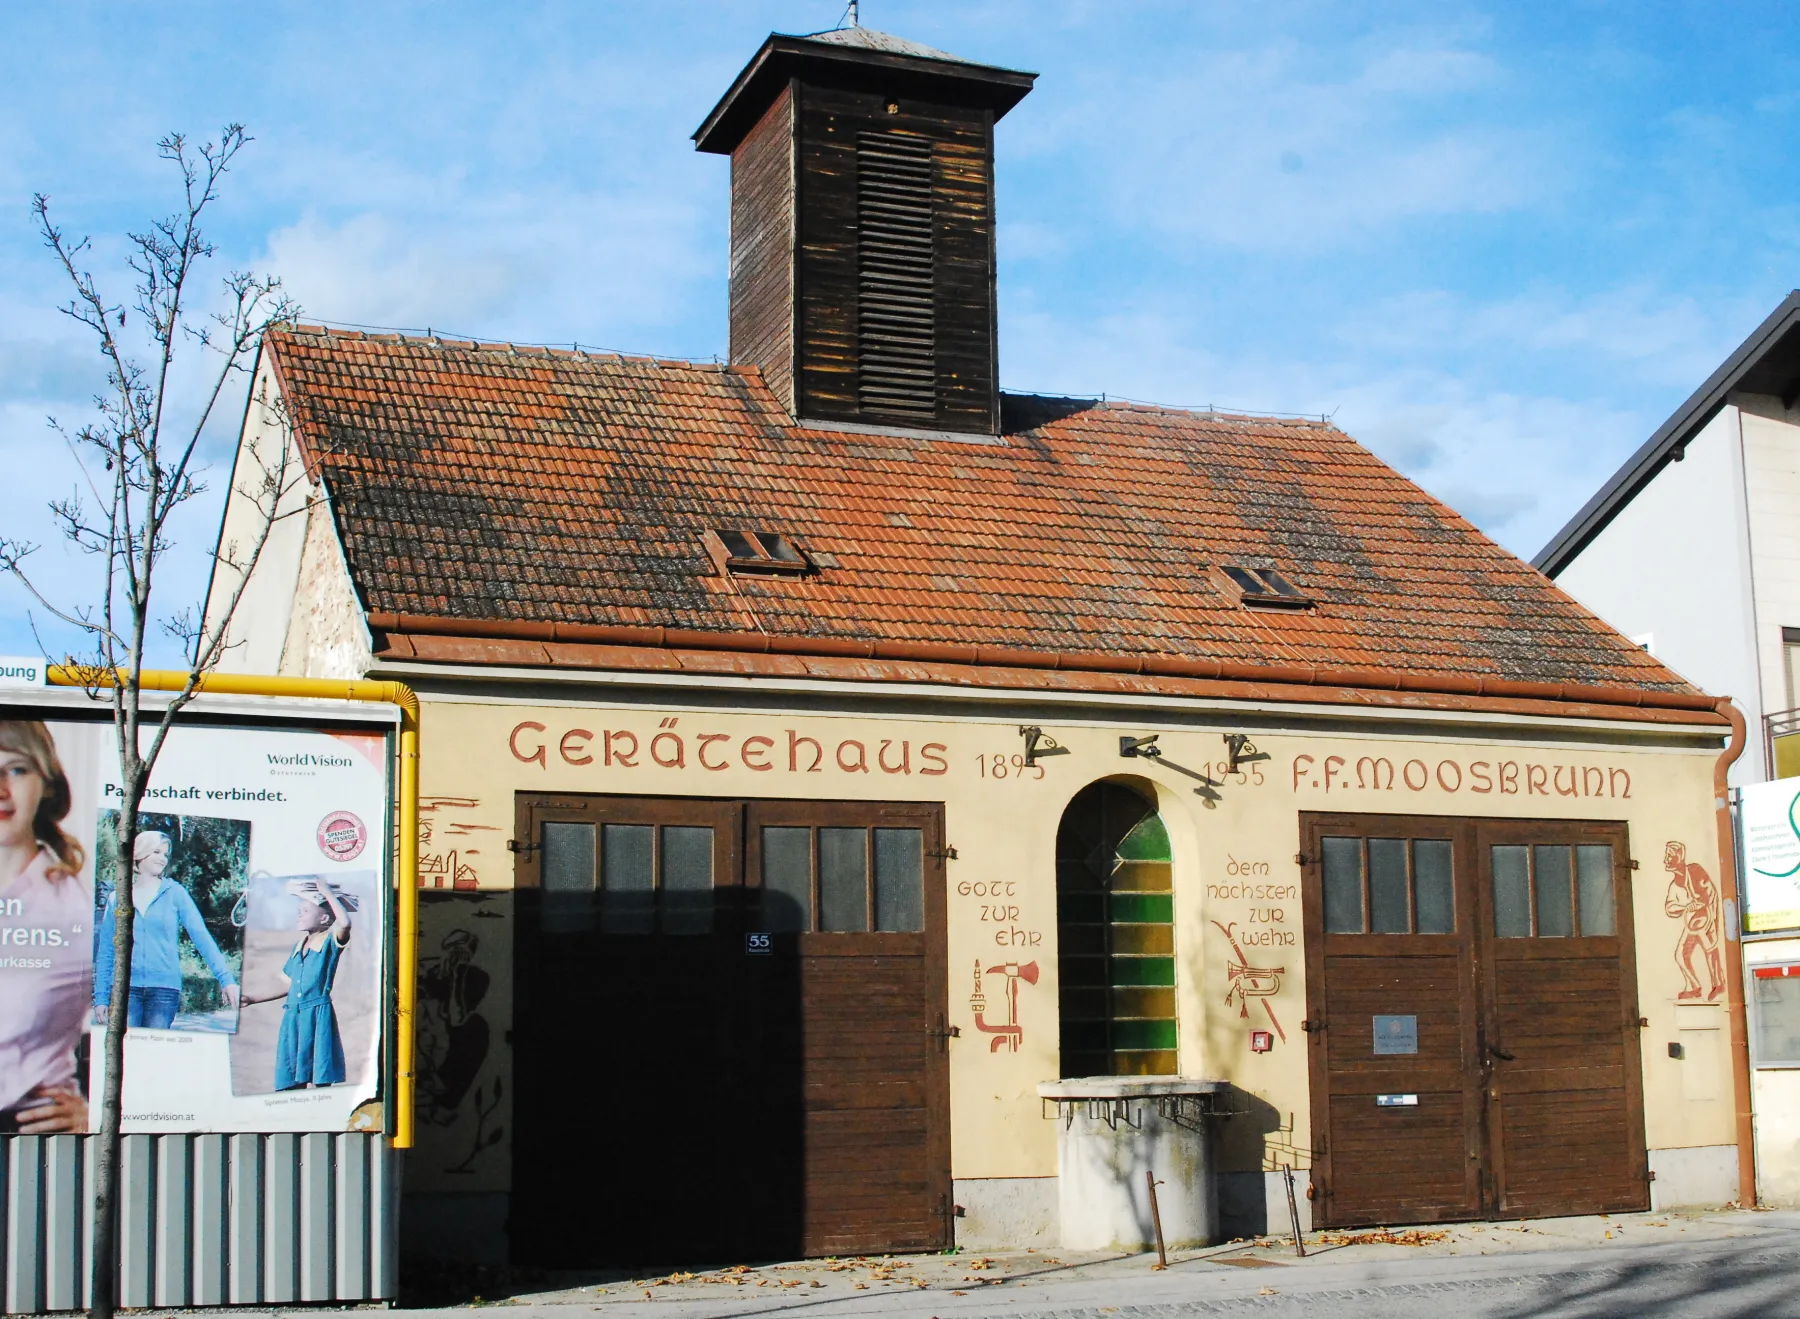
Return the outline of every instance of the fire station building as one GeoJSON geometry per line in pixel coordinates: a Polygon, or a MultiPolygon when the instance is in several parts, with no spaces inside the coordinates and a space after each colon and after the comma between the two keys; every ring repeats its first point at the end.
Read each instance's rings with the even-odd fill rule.
{"type": "Polygon", "coordinates": [[[403,679],[420,694],[423,813],[418,1145],[404,1171],[410,1245],[556,1266],[1056,1243],[1060,1141],[1070,1117],[1046,1084],[1101,1077],[1151,1095],[1209,1082],[1209,1161],[1224,1235],[1285,1227],[1284,1168],[1298,1177],[1303,1219],[1322,1226],[1587,1213],[1736,1200],[1750,1173],[1734,878],[1714,799],[1744,725],[1331,424],[1002,392],[995,317],[994,130],[1034,80],[861,28],[767,40],[694,135],[731,164],[730,363],[720,365],[294,326],[266,338],[238,464],[288,447],[310,474],[251,583],[231,664],[253,672],[403,679]]]}

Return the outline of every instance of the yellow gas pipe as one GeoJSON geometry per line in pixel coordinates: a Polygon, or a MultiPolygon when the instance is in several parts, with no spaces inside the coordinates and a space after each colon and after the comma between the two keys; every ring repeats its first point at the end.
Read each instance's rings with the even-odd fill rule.
{"type": "MultiPolygon", "coordinates": [[[[396,1061],[394,1147],[404,1149],[413,1145],[414,1117],[415,1018],[418,950],[418,886],[417,882],[419,702],[415,693],[403,683],[383,680],[338,680],[239,674],[206,673],[201,675],[195,689],[204,694],[332,699],[394,704],[401,710],[398,777],[397,926],[396,1061]]],[[[81,666],[51,665],[46,676],[51,685],[75,687],[110,686],[119,676],[81,666]]],[[[138,681],[144,690],[177,691],[185,689],[192,675],[176,671],[144,671],[138,681]]]]}

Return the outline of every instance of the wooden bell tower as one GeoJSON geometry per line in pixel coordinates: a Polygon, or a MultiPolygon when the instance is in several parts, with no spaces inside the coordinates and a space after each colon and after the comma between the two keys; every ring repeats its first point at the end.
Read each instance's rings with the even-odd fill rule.
{"type": "Polygon", "coordinates": [[[899,38],[854,26],[809,37],[771,35],[693,136],[699,150],[732,156],[730,347],[733,362],[754,364],[795,420],[994,435],[999,430],[993,186],[993,124],[1030,91],[1036,75],[974,64],[899,38]]]}

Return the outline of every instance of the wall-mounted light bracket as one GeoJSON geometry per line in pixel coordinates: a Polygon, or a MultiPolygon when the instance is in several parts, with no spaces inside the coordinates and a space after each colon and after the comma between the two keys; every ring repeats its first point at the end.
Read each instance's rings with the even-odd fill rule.
{"type": "Polygon", "coordinates": [[[1070,753],[1068,749],[1063,747],[1052,737],[1046,734],[1037,726],[1020,726],[1019,732],[1025,742],[1024,763],[1025,767],[1033,767],[1041,757],[1070,753]]]}
{"type": "Polygon", "coordinates": [[[1271,759],[1270,755],[1259,751],[1245,734],[1224,734],[1223,737],[1228,749],[1228,762],[1225,774],[1236,773],[1242,765],[1271,759]]]}
{"type": "Polygon", "coordinates": [[[1221,796],[1217,789],[1222,785],[1205,774],[1191,769],[1166,758],[1157,742],[1158,734],[1141,737],[1120,736],[1120,756],[1125,757],[1153,758],[1169,769],[1198,781],[1199,785],[1193,792],[1202,797],[1208,809],[1214,809],[1221,796]]]}

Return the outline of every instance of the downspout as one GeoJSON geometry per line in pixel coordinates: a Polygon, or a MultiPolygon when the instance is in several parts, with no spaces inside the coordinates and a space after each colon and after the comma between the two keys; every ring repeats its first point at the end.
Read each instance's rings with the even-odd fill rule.
{"type": "MultiPolygon", "coordinates": [[[[394,704],[401,712],[398,775],[396,947],[396,1055],[394,1148],[407,1149],[413,1146],[415,1093],[415,1020],[418,949],[418,899],[417,866],[418,841],[419,703],[416,695],[405,683],[383,680],[343,680],[212,673],[201,674],[195,689],[202,694],[332,699],[394,704]]],[[[109,675],[83,666],[49,665],[47,679],[51,686],[86,687],[111,685],[109,675]]],[[[177,671],[143,671],[138,682],[144,690],[177,691],[185,689],[192,675],[177,671]]]]}
{"type": "Polygon", "coordinates": [[[1730,1050],[1732,1063],[1739,1173],[1738,1203],[1746,1209],[1756,1205],[1755,1130],[1753,1121],[1742,942],[1742,905],[1736,865],[1736,847],[1730,807],[1728,776],[1731,767],[1743,754],[1747,745],[1747,726],[1744,716],[1729,698],[1721,698],[1715,707],[1731,724],[1731,738],[1715,762],[1714,783],[1722,894],[1728,915],[1736,927],[1726,930],[1725,963],[1730,1050]]]}

